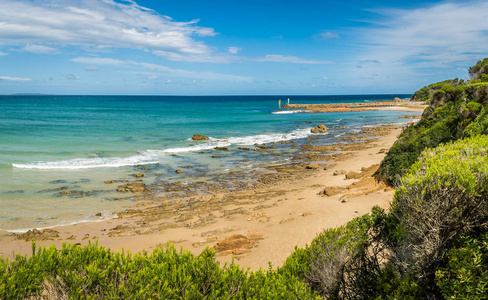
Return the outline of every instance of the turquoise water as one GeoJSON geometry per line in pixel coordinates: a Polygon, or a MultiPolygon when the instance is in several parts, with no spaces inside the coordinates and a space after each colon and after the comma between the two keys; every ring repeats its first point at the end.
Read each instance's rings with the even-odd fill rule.
{"type": "Polygon", "coordinates": [[[404,119],[398,118],[406,112],[367,112],[315,114],[278,112],[278,98],[285,104],[288,97],[291,103],[313,103],[358,102],[380,100],[390,100],[396,97],[407,98],[411,95],[361,95],[355,96],[236,96],[193,97],[147,96],[0,96],[0,204],[3,208],[0,214],[0,230],[16,231],[96,220],[113,217],[115,212],[134,205],[134,201],[114,191],[114,186],[103,184],[106,179],[120,179],[135,180],[131,175],[140,171],[140,165],[150,165],[154,176],[146,179],[147,183],[177,180],[198,180],[210,174],[223,174],[239,168],[249,168],[258,163],[278,163],[287,159],[286,154],[281,157],[259,156],[252,152],[234,151],[226,159],[216,160],[211,158],[215,146],[229,147],[231,151],[238,147],[286,140],[306,138],[311,134],[309,128],[321,124],[332,126],[339,124],[347,126],[348,130],[357,130],[363,124],[405,123],[404,119]],[[187,165],[196,165],[202,172],[188,172],[178,175],[174,173],[174,169],[187,165]],[[82,198],[61,194],[62,189],[86,192],[82,198]],[[209,141],[191,141],[191,136],[196,133],[212,137],[209,141]]]}

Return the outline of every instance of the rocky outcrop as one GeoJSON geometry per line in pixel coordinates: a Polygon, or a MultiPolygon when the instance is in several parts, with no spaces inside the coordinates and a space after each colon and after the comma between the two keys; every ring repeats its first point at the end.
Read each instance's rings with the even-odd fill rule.
{"type": "Polygon", "coordinates": [[[59,237],[59,232],[51,229],[46,229],[40,230],[36,229],[32,229],[24,233],[13,233],[12,235],[18,240],[23,240],[27,241],[36,240],[36,241],[53,240],[59,237]]]}
{"type": "Polygon", "coordinates": [[[140,182],[134,182],[119,186],[118,186],[116,190],[119,192],[128,192],[137,193],[146,191],[146,186],[144,183],[140,182]]]}
{"type": "Polygon", "coordinates": [[[259,242],[263,237],[263,233],[252,231],[248,231],[245,235],[239,234],[233,234],[215,244],[214,248],[218,254],[222,256],[231,254],[236,255],[240,255],[251,252],[252,248],[256,247],[259,242]]]}
{"type": "Polygon", "coordinates": [[[327,133],[328,130],[326,126],[324,125],[318,125],[318,126],[311,129],[311,133],[327,133]]]}
{"type": "Polygon", "coordinates": [[[346,191],[347,189],[347,187],[341,187],[334,186],[330,187],[326,187],[318,194],[321,195],[330,197],[335,195],[340,194],[346,191]]]}
{"type": "Polygon", "coordinates": [[[198,134],[194,134],[192,138],[192,140],[209,140],[209,137],[202,135],[198,134]]]}

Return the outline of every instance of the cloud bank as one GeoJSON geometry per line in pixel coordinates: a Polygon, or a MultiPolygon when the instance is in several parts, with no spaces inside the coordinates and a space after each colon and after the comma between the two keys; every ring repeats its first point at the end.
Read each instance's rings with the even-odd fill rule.
{"type": "Polygon", "coordinates": [[[146,49],[165,52],[169,54],[200,56],[203,61],[211,53],[211,49],[202,42],[196,40],[195,37],[202,37],[215,36],[215,31],[211,28],[197,26],[198,20],[194,20],[187,22],[176,22],[169,17],[160,15],[153,10],[139,6],[133,0],[122,3],[110,0],[55,0],[51,1],[1,0],[0,21],[0,44],[25,46],[24,51],[40,53],[54,53],[59,50],[55,47],[60,47],[72,45],[90,48],[123,48],[146,49]]]}
{"type": "Polygon", "coordinates": [[[403,10],[399,9],[379,10],[372,10],[378,17],[371,25],[357,30],[357,41],[361,46],[357,60],[357,65],[367,68],[371,73],[381,73],[384,77],[396,74],[403,76],[428,76],[434,74],[449,76],[447,71],[454,73],[460,68],[475,64],[477,60],[488,56],[488,2],[480,1],[464,1],[462,2],[448,2],[415,9],[403,10]]]}
{"type": "MultiPolygon", "coordinates": [[[[155,72],[161,74],[178,77],[189,78],[208,79],[215,80],[239,82],[250,82],[253,78],[249,77],[216,73],[212,72],[203,72],[172,68],[158,64],[139,62],[128,60],[121,60],[110,58],[84,57],[80,57],[70,60],[77,63],[91,65],[102,65],[119,66],[127,68],[136,68],[136,70],[143,70],[155,72]]],[[[150,74],[150,76],[157,76],[157,74],[150,74]]]]}

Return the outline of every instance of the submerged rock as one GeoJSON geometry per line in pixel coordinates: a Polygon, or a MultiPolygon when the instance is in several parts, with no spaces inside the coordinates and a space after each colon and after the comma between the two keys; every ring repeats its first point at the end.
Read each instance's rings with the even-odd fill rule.
{"type": "Polygon", "coordinates": [[[223,151],[228,151],[228,147],[215,147],[214,149],[216,150],[223,151]]]}
{"type": "Polygon", "coordinates": [[[117,187],[116,191],[121,192],[131,192],[135,193],[139,192],[143,192],[146,190],[146,186],[144,183],[140,182],[134,182],[130,183],[123,185],[117,187]]]}

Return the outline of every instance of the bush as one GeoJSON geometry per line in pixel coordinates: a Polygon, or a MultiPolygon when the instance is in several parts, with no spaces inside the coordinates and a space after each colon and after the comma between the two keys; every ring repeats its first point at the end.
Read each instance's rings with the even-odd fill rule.
{"type": "Polygon", "coordinates": [[[11,262],[0,258],[0,299],[14,299],[37,298],[42,295],[49,299],[226,299],[275,299],[279,298],[296,299],[315,299],[314,295],[309,291],[306,284],[296,278],[280,274],[275,271],[263,271],[251,272],[243,270],[233,263],[222,266],[215,260],[215,251],[207,249],[197,256],[185,250],[177,251],[171,244],[165,249],[157,248],[150,255],[146,252],[136,254],[126,253],[114,253],[95,244],[91,244],[81,247],[65,243],[59,250],[54,247],[40,249],[30,257],[18,256],[11,262]]]}
{"type": "Polygon", "coordinates": [[[436,281],[443,296],[447,299],[488,299],[488,233],[486,231],[477,237],[466,236],[461,238],[454,249],[450,250],[447,255],[447,265],[436,272],[436,281]]]}
{"type": "Polygon", "coordinates": [[[393,213],[399,221],[399,229],[402,233],[402,237],[397,247],[393,249],[395,253],[395,263],[400,267],[400,271],[417,275],[420,286],[428,293],[435,293],[435,286],[434,279],[435,273],[445,257],[445,253],[451,246],[457,238],[483,223],[488,215],[488,136],[478,136],[447,145],[442,145],[434,149],[424,151],[406,176],[400,181],[400,185],[395,194],[393,205],[393,213]]]}
{"type": "Polygon", "coordinates": [[[393,230],[386,230],[390,225],[391,218],[379,207],[374,207],[371,213],[355,219],[343,226],[323,231],[312,241],[311,245],[303,249],[296,249],[294,253],[288,257],[283,266],[278,272],[284,274],[289,274],[307,282],[312,290],[327,299],[346,299],[369,298],[382,295],[393,288],[398,282],[393,283],[390,276],[386,276],[381,266],[388,256],[385,245],[388,243],[379,242],[387,237],[382,234],[393,230]]]}

